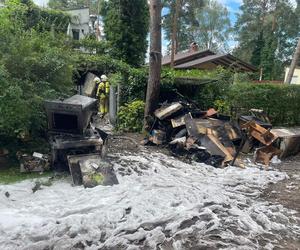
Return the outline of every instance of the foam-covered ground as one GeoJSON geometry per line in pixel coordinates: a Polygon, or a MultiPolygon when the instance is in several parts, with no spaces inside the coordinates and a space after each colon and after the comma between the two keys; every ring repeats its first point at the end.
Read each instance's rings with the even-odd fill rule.
{"type": "Polygon", "coordinates": [[[32,193],[33,181],[25,181],[17,184],[0,186],[0,250],[13,249],[39,249],[169,249],[272,249],[282,245],[283,239],[296,240],[300,238],[299,221],[292,210],[288,210],[279,204],[270,204],[259,197],[268,184],[275,183],[288,177],[285,173],[274,171],[267,171],[252,167],[245,170],[233,167],[218,169],[198,163],[187,164],[169,156],[157,153],[141,152],[137,154],[130,153],[113,157],[114,168],[118,174],[119,185],[108,187],[101,186],[91,189],[80,187],[72,187],[69,180],[56,181],[52,186],[44,187],[36,192],[32,193]],[[9,192],[9,198],[5,197],[5,192],[9,192]]]}

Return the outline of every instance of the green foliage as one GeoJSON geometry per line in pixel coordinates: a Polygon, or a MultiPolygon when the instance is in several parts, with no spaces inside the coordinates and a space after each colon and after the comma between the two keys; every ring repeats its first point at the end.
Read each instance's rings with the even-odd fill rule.
{"type": "Polygon", "coordinates": [[[22,28],[26,30],[34,29],[40,32],[48,31],[66,33],[70,18],[67,14],[61,11],[55,10],[46,9],[42,9],[37,6],[30,0],[26,1],[22,0],[10,0],[6,2],[6,8],[1,9],[1,15],[5,14],[10,22],[16,22],[11,24],[10,31],[13,32],[18,31],[22,28]]]}
{"type": "Polygon", "coordinates": [[[137,100],[120,107],[120,109],[118,113],[118,130],[124,131],[127,132],[141,132],[143,127],[143,120],[145,104],[142,100],[137,100]]]}
{"type": "Polygon", "coordinates": [[[110,45],[107,41],[101,40],[103,41],[97,41],[95,36],[88,36],[80,40],[72,40],[72,43],[73,47],[78,49],[80,48],[84,48],[86,52],[92,55],[96,54],[99,55],[109,55],[111,52],[112,47],[110,45]]]}
{"type": "Polygon", "coordinates": [[[215,73],[215,81],[212,82],[207,84],[202,85],[200,89],[197,97],[197,101],[200,107],[205,110],[209,108],[214,107],[216,99],[217,100],[224,100],[228,90],[233,83],[233,73],[229,71],[219,67],[215,73]]]}
{"type": "Polygon", "coordinates": [[[222,71],[221,68],[218,68],[214,70],[200,70],[196,69],[182,70],[175,70],[171,68],[167,67],[163,67],[165,68],[162,68],[162,73],[161,75],[163,83],[165,82],[174,83],[175,78],[185,78],[204,79],[216,79],[216,76],[222,71]]]}
{"type": "Polygon", "coordinates": [[[128,74],[131,69],[131,67],[127,64],[119,60],[113,58],[107,55],[98,55],[80,54],[81,53],[73,55],[75,63],[74,64],[75,74],[86,73],[91,71],[96,73],[99,75],[103,74],[103,73],[107,74],[114,73],[118,72],[125,75],[128,74]]]}
{"type": "Polygon", "coordinates": [[[228,50],[228,46],[227,42],[229,38],[231,31],[231,25],[230,21],[229,12],[225,6],[221,4],[214,0],[208,0],[203,8],[195,8],[195,20],[194,24],[190,27],[190,31],[192,35],[194,41],[198,43],[200,49],[204,50],[207,49],[218,51],[228,50]]]}
{"type": "MultiPolygon", "coordinates": [[[[137,99],[145,100],[147,82],[148,80],[148,68],[142,68],[138,69],[132,68],[128,68],[127,72],[123,72],[122,90],[121,103],[127,103],[137,99]]],[[[202,80],[206,80],[225,81],[224,72],[229,72],[219,68],[212,71],[187,70],[175,70],[168,67],[162,68],[161,79],[161,84],[163,89],[173,88],[176,84],[176,78],[190,78],[202,80]]],[[[219,86],[215,87],[219,89],[219,86]]]]}
{"type": "Polygon", "coordinates": [[[111,85],[113,86],[117,86],[121,84],[122,84],[123,80],[123,77],[121,73],[115,73],[110,75],[109,76],[109,80],[111,85]]]}
{"type": "Polygon", "coordinates": [[[256,72],[252,73],[251,71],[251,73],[247,72],[239,72],[234,74],[234,83],[237,83],[250,82],[254,79],[257,79],[256,76],[257,73],[256,72]]]}
{"type": "Polygon", "coordinates": [[[225,100],[215,100],[214,103],[214,107],[219,113],[226,114],[230,114],[230,108],[229,103],[225,100]]]}
{"type": "Polygon", "coordinates": [[[232,85],[227,93],[227,95],[224,99],[230,107],[241,107],[249,110],[249,109],[253,108],[262,109],[269,114],[273,125],[286,125],[291,126],[300,125],[300,86],[295,85],[273,84],[257,84],[241,83],[232,85]]]}
{"type": "MultiPolygon", "coordinates": [[[[161,85],[162,89],[176,88],[177,81],[175,80],[178,78],[189,78],[203,80],[214,80],[209,86],[204,85],[200,88],[206,93],[196,98],[200,100],[200,103],[206,107],[205,103],[209,103],[207,105],[211,107],[215,99],[220,97],[227,85],[232,82],[233,73],[227,70],[220,68],[210,71],[188,70],[175,70],[168,67],[162,68],[161,81],[161,85]]],[[[121,103],[128,103],[133,101],[137,99],[145,100],[146,89],[148,78],[148,68],[141,68],[137,69],[128,67],[125,69],[119,71],[122,72],[122,81],[121,86],[122,88],[121,103]]],[[[111,62],[110,65],[114,65],[111,62]]],[[[110,59],[112,62],[114,61],[110,59]]]]}
{"type": "MultiPolygon", "coordinates": [[[[202,7],[205,5],[206,0],[180,0],[180,5],[177,22],[177,51],[181,51],[187,49],[194,38],[193,34],[194,28],[198,26],[199,24],[196,18],[196,13],[200,12],[202,7]]],[[[165,36],[166,40],[171,41],[173,22],[173,16],[175,12],[175,0],[163,0],[163,6],[169,10],[163,17],[163,27],[165,32],[165,36]]]]}
{"type": "Polygon", "coordinates": [[[249,61],[255,66],[263,69],[263,80],[278,80],[283,78],[284,65],[288,63],[294,50],[299,35],[300,25],[300,15],[291,3],[290,1],[281,0],[275,1],[271,0],[261,1],[253,0],[243,1],[241,8],[240,6],[241,11],[238,15],[237,21],[235,25],[235,29],[239,43],[239,46],[236,48],[235,53],[238,57],[244,60],[249,61]]]}
{"type": "Polygon", "coordinates": [[[98,10],[98,0],[88,0],[90,1],[82,0],[49,0],[48,5],[50,8],[55,9],[63,10],[75,8],[80,8],[89,6],[90,8],[91,13],[92,13],[96,14],[98,10]]]}
{"type": "Polygon", "coordinates": [[[122,85],[122,90],[121,103],[128,103],[138,99],[143,100],[145,100],[147,83],[148,79],[148,69],[144,68],[140,69],[131,69],[128,73],[126,78],[122,85]]]}
{"type": "Polygon", "coordinates": [[[5,169],[1,169],[0,172],[0,184],[9,184],[22,181],[27,179],[31,179],[35,178],[37,179],[45,177],[49,177],[53,174],[51,172],[37,173],[20,173],[20,167],[18,166],[12,166],[12,167],[5,169]]]}
{"type": "MultiPolygon", "coordinates": [[[[214,0],[194,1],[196,0],[181,0],[180,5],[179,16],[177,22],[177,26],[178,30],[177,35],[177,51],[181,51],[189,48],[190,43],[194,41],[198,43],[200,49],[223,50],[228,50],[227,41],[232,30],[230,22],[229,13],[226,7],[214,0]]],[[[175,1],[165,0],[164,3],[165,7],[170,10],[163,18],[163,25],[165,32],[165,38],[169,41],[171,41],[173,22],[173,17],[175,10],[175,1]]]]}
{"type": "Polygon", "coordinates": [[[104,30],[107,41],[109,41],[114,49],[112,51],[113,56],[133,66],[138,66],[144,63],[145,56],[147,49],[147,40],[149,17],[147,0],[125,0],[121,1],[117,0],[110,0],[106,2],[103,13],[105,13],[104,18],[104,30]]]}
{"type": "Polygon", "coordinates": [[[107,1],[105,0],[49,0],[48,5],[50,8],[58,10],[65,10],[79,8],[87,7],[88,6],[90,10],[90,14],[99,14],[99,9],[101,9],[102,2],[107,1]]]}
{"type": "Polygon", "coordinates": [[[43,108],[43,100],[46,98],[53,98],[68,94],[71,90],[72,78],[72,62],[71,51],[64,42],[65,38],[62,34],[47,31],[39,28],[45,24],[43,18],[35,20],[36,15],[31,19],[30,15],[36,13],[31,11],[32,6],[29,0],[26,6],[18,1],[7,1],[7,8],[0,9],[0,89],[2,90],[0,94],[0,136],[15,139],[22,133],[26,132],[37,133],[45,126],[45,120],[43,108]],[[29,20],[34,20],[37,25],[28,25],[29,20]],[[38,20],[41,20],[41,26],[38,20]]]}
{"type": "Polygon", "coordinates": [[[38,17],[37,21],[34,26],[38,31],[42,32],[46,31],[50,31],[60,33],[66,33],[70,20],[70,16],[68,15],[64,12],[57,10],[45,9],[41,9],[37,7],[35,7],[35,12],[38,17]]]}

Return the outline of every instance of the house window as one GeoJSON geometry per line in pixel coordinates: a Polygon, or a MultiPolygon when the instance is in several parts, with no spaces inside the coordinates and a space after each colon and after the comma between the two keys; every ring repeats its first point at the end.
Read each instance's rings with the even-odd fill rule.
{"type": "Polygon", "coordinates": [[[72,33],[74,41],[75,40],[79,40],[80,36],[80,30],[78,29],[72,29],[72,33]]]}

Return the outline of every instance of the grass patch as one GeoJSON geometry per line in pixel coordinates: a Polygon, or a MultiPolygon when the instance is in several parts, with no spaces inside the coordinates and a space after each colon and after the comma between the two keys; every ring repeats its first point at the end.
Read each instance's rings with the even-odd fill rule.
{"type": "Polygon", "coordinates": [[[52,176],[53,174],[51,171],[45,172],[41,174],[42,173],[20,173],[20,169],[19,166],[15,166],[8,168],[4,169],[0,169],[0,184],[9,184],[19,182],[24,180],[37,178],[46,177],[52,176]]]}

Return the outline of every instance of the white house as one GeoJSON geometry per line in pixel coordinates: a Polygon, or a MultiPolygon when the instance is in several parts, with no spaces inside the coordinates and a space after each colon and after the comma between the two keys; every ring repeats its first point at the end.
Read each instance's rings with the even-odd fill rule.
{"type": "Polygon", "coordinates": [[[87,7],[82,7],[84,8],[71,9],[66,11],[71,17],[71,21],[68,27],[68,29],[67,34],[75,40],[80,40],[90,34],[95,34],[98,41],[103,39],[104,35],[103,24],[102,18],[100,16],[96,15],[90,15],[89,8],[87,7]]]}
{"type": "MultiPolygon", "coordinates": [[[[295,69],[291,82],[291,84],[300,84],[300,66],[297,66],[295,69]]],[[[289,67],[286,67],[285,70],[285,81],[286,81],[289,70],[289,67]]]]}
{"type": "Polygon", "coordinates": [[[67,34],[73,38],[74,40],[78,40],[82,39],[87,36],[90,32],[90,25],[89,27],[90,21],[90,16],[89,9],[88,7],[86,8],[81,8],[68,10],[66,11],[71,17],[71,21],[69,24],[67,34]]]}

